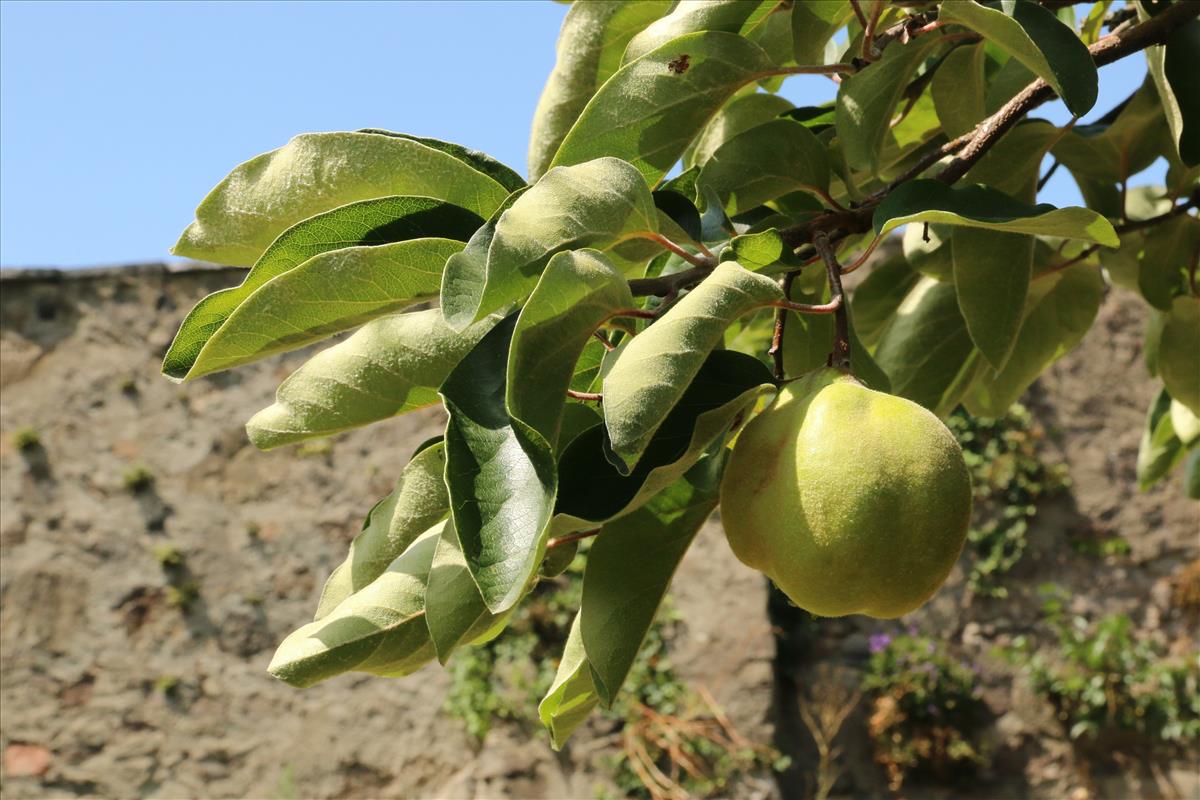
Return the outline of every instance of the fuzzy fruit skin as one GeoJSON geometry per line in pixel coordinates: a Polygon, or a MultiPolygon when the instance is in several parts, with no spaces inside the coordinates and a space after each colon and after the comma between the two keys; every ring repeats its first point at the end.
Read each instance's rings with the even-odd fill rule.
{"type": "Polygon", "coordinates": [[[722,519],[730,546],[742,562],[768,575],[795,604],[819,616],[837,616],[859,613],[879,618],[895,618],[922,606],[944,582],[964,546],[972,507],[971,479],[958,443],[936,415],[906,399],[868,389],[849,376],[826,367],[785,386],[771,406],[750,422],[740,435],[725,472],[721,492],[722,519]]]}

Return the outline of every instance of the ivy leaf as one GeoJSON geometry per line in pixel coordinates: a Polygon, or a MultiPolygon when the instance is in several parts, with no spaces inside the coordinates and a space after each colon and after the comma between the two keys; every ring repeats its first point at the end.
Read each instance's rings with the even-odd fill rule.
{"type": "Polygon", "coordinates": [[[423,534],[373,581],[345,599],[325,616],[296,630],[279,645],[268,668],[273,676],[293,686],[304,688],[349,670],[394,677],[410,674],[434,657],[434,649],[424,618],[425,586],[440,533],[440,525],[423,534]]]}
{"type": "Polygon", "coordinates": [[[708,0],[704,2],[678,3],[670,12],[655,21],[636,35],[629,43],[622,59],[623,64],[627,64],[684,35],[707,31],[723,31],[744,36],[760,24],[777,4],[777,0],[708,0]]]}
{"type": "Polygon", "coordinates": [[[890,378],[893,393],[911,400],[942,416],[950,412],[966,390],[977,369],[978,352],[974,349],[959,307],[954,285],[923,277],[916,284],[898,308],[894,319],[884,331],[874,354],[877,362],[890,378]]]}
{"type": "Polygon", "coordinates": [[[315,355],[279,386],[274,404],[256,413],[245,426],[253,445],[264,450],[369,424],[438,403],[437,391],[451,370],[497,321],[489,317],[459,333],[444,324],[440,310],[430,310],[395,314],[372,320],[347,339],[315,355]]]}
{"type": "Polygon", "coordinates": [[[213,189],[196,210],[196,220],[186,229],[172,251],[176,255],[235,265],[250,265],[289,227],[309,217],[358,200],[404,195],[430,197],[461,207],[485,219],[510,192],[492,177],[451,154],[411,139],[372,133],[340,132],[303,134],[292,139],[287,145],[243,163],[213,189]]]}
{"type": "Polygon", "coordinates": [[[1144,492],[1150,488],[1159,480],[1167,475],[1185,456],[1185,448],[1175,433],[1171,416],[1169,412],[1172,402],[1171,394],[1164,388],[1157,395],[1149,407],[1138,451],[1136,469],[1139,488],[1144,492]]]}
{"type": "Polygon", "coordinates": [[[1171,310],[1174,296],[1186,288],[1186,271],[1200,248],[1200,219],[1187,215],[1181,215],[1156,226],[1152,234],[1146,237],[1144,250],[1139,263],[1137,282],[1139,291],[1149,304],[1163,311],[1171,310]]]}
{"type": "Polygon", "coordinates": [[[553,508],[556,480],[552,448],[539,434],[512,420],[506,411],[506,365],[517,316],[513,313],[491,330],[451,373],[440,390],[449,416],[446,431],[446,479],[454,522],[469,569],[490,611],[501,614],[516,603],[540,561],[545,543],[545,533],[553,508]]]}
{"type": "Polygon", "coordinates": [[[550,731],[553,748],[558,751],[574,731],[588,717],[599,701],[580,632],[580,616],[576,614],[553,683],[538,707],[539,716],[544,726],[550,731]]]}
{"type": "Polygon", "coordinates": [[[1197,345],[1200,341],[1200,298],[1189,296],[1175,297],[1170,310],[1163,316],[1157,351],[1157,370],[1164,384],[1173,397],[1196,415],[1200,416],[1200,349],[1197,345]]]}
{"type": "Polygon", "coordinates": [[[542,92],[533,120],[529,148],[529,173],[532,181],[542,176],[568,131],[598,88],[619,68],[621,58],[630,39],[670,8],[670,0],[648,0],[632,3],[615,0],[593,0],[573,4],[566,14],[557,44],[557,61],[542,92]]]}
{"type": "Polygon", "coordinates": [[[461,242],[440,238],[424,238],[369,247],[351,247],[322,253],[258,288],[236,308],[201,348],[185,377],[189,379],[245,364],[276,353],[297,348],[378,317],[436,297],[441,281],[441,272],[449,257],[464,248],[461,242]]]}
{"type": "Polygon", "coordinates": [[[732,214],[739,214],[793,191],[828,192],[830,180],[830,165],[825,147],[804,124],[787,118],[780,118],[751,128],[724,142],[703,165],[698,180],[701,185],[711,187],[722,200],[725,209],[732,214]]]}
{"type": "Polygon", "coordinates": [[[635,466],[658,428],[692,381],[708,354],[721,340],[724,329],[735,319],[755,309],[783,300],[782,291],[772,279],[748,271],[733,261],[721,264],[695,288],[675,304],[656,322],[636,337],[623,349],[603,383],[605,421],[612,445],[612,455],[618,468],[626,475],[635,466]]]}
{"type": "Polygon", "coordinates": [[[775,391],[771,375],[763,364],[751,356],[731,351],[714,351],[708,357],[678,402],[655,433],[637,467],[628,475],[623,475],[604,456],[606,442],[604,425],[598,425],[582,433],[566,448],[559,462],[560,480],[555,510],[556,517],[567,518],[581,530],[632,511],[682,476],[724,435],[746,418],[760,398],[775,391]]]}
{"type": "Polygon", "coordinates": [[[853,10],[848,0],[807,0],[793,5],[792,14],[792,31],[795,63],[802,65],[821,65],[827,62],[825,56],[826,46],[836,33],[853,15],[853,10]]]}
{"type": "Polygon", "coordinates": [[[1035,241],[1033,237],[1002,232],[962,227],[955,231],[951,241],[954,279],[959,306],[972,341],[995,370],[1002,369],[1014,347],[1020,327],[1032,274],[1035,241]]]}
{"type": "Polygon", "coordinates": [[[603,156],[615,155],[634,164],[649,185],[656,184],[675,163],[712,114],[745,85],[770,72],[773,66],[766,52],[740,35],[717,31],[708,31],[679,37],[622,67],[593,97],[563,141],[551,166],[579,164],[603,156]],[[684,55],[689,57],[685,70],[677,60],[684,55]]]}
{"type": "Polygon", "coordinates": [[[499,618],[489,611],[470,573],[453,522],[449,520],[443,525],[432,561],[425,594],[426,623],[433,643],[438,661],[445,666],[454,649],[462,642],[470,643],[481,637],[489,638],[497,626],[505,621],[506,615],[499,618]]]}
{"type": "Polygon", "coordinates": [[[939,21],[960,24],[980,34],[990,43],[1006,52],[1053,87],[1074,116],[1081,116],[1087,113],[1095,103],[1098,91],[1098,73],[1091,55],[1070,27],[1064,24],[1051,12],[1035,3],[1024,0],[1000,3],[952,2],[939,5],[939,21]]]}
{"type": "Polygon", "coordinates": [[[1065,133],[1052,149],[1055,157],[1073,173],[1106,183],[1120,182],[1148,167],[1164,150],[1169,133],[1161,102],[1151,77],[1147,76],[1139,90],[1133,94],[1110,124],[1100,123],[1075,127],[1065,133]]]}
{"type": "Polygon", "coordinates": [[[1025,314],[1012,351],[1004,367],[1000,371],[985,370],[963,399],[968,409],[974,415],[995,418],[1002,417],[1039,375],[1079,343],[1094,321],[1104,294],[1104,283],[1097,270],[1090,265],[1078,264],[1056,273],[1042,277],[1034,282],[1025,314]]]}
{"type": "Polygon", "coordinates": [[[477,215],[462,208],[429,198],[399,196],[380,198],[352,203],[302,221],[283,232],[259,258],[240,286],[218,291],[201,300],[185,318],[164,359],[162,370],[167,376],[178,379],[188,378],[202,349],[239,306],[273,279],[292,271],[314,256],[344,248],[374,246],[426,237],[450,238],[465,241],[484,222],[477,215]]]}
{"type": "Polygon", "coordinates": [[[987,116],[985,68],[986,60],[986,48],[984,43],[980,43],[958,47],[949,53],[936,71],[930,85],[930,91],[938,118],[946,135],[952,138],[960,136],[970,131],[987,116]]]}
{"type": "Polygon", "coordinates": [[[1050,236],[1087,241],[1116,248],[1120,241],[1108,220],[1091,210],[1077,207],[1057,208],[1048,204],[1030,205],[999,191],[983,186],[951,187],[937,180],[914,180],[901,185],[891,192],[876,209],[873,216],[873,224],[876,234],[882,235],[903,224],[914,222],[927,222],[1025,234],[1050,236]]]}
{"type": "Polygon", "coordinates": [[[905,45],[887,47],[879,61],[860,72],[843,78],[837,94],[835,117],[835,127],[848,163],[874,173],[878,172],[880,155],[898,104],[906,87],[918,68],[938,43],[939,36],[923,36],[905,45]]]}
{"type": "Polygon", "coordinates": [[[372,508],[365,520],[361,531],[352,542],[346,560],[332,572],[324,587],[315,617],[320,619],[326,616],[343,600],[371,583],[423,533],[443,519],[449,512],[449,500],[443,478],[445,463],[444,446],[440,439],[418,451],[404,469],[392,492],[372,508]]]}
{"type": "Polygon", "coordinates": [[[718,503],[719,471],[703,469],[699,466],[700,478],[694,483],[684,477],[658,494],[645,506],[603,526],[590,551],[584,577],[579,616],[582,642],[592,671],[595,689],[604,704],[610,708],[630,669],[679,564],[695,536],[718,503]],[[717,480],[704,480],[716,471],[717,480]]]}
{"type": "Polygon", "coordinates": [[[606,251],[628,238],[658,231],[658,214],[650,192],[637,170],[619,159],[606,157],[573,166],[553,168],[502,212],[493,224],[485,225],[462,253],[447,262],[441,294],[443,314],[452,328],[458,330],[525,297],[537,283],[539,275],[555,252],[590,247],[606,251]]]}
{"type": "Polygon", "coordinates": [[[602,253],[593,249],[559,253],[551,259],[517,321],[508,355],[507,406],[510,416],[537,433],[552,446],[556,443],[566,399],[579,357],[601,324],[635,305],[627,283],[602,253]]]}
{"type": "Polygon", "coordinates": [[[851,307],[857,332],[863,343],[872,348],[876,344],[886,325],[892,318],[901,302],[920,278],[920,274],[913,270],[904,258],[892,258],[874,268],[851,294],[851,307]]]}
{"type": "Polygon", "coordinates": [[[683,161],[685,169],[704,165],[716,150],[723,144],[739,134],[756,126],[770,121],[793,108],[792,103],[779,95],[760,92],[739,94],[718,110],[684,154],[683,161]]]}

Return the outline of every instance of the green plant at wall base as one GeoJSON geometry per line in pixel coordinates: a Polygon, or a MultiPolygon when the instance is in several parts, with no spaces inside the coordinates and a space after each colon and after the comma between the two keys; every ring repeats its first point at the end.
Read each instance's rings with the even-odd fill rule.
{"type": "Polygon", "coordinates": [[[976,418],[960,408],[950,415],[947,424],[962,446],[965,459],[972,475],[975,504],[972,525],[968,535],[969,546],[974,554],[967,583],[973,591],[995,597],[1005,597],[1008,591],[998,582],[1022,557],[1026,549],[1028,527],[1037,512],[1037,503],[1068,485],[1065,464],[1048,465],[1040,458],[1039,445],[1046,435],[1022,405],[1015,403],[1001,419],[976,418]]]}
{"type": "Polygon", "coordinates": [[[154,485],[155,479],[152,471],[147,467],[143,465],[134,465],[125,470],[122,476],[122,484],[127,491],[136,494],[147,491],[154,485]]]}
{"type": "Polygon", "coordinates": [[[829,536],[873,571],[846,597],[807,598],[808,607],[893,615],[926,600],[966,539],[969,502],[959,452],[940,421],[960,404],[977,417],[1001,417],[1038,375],[1076,345],[1094,321],[1108,282],[1136,291],[1156,313],[1145,347],[1169,398],[1147,417],[1146,486],[1198,448],[1172,403],[1200,412],[1194,342],[1200,327],[1196,263],[1200,111],[1194,103],[1200,4],[1139,1],[1131,14],[1058,15],[1033,0],[934,3],[727,1],[705,3],[575,2],[566,13],[557,58],[533,120],[527,178],[480,152],[432,138],[372,129],[304,134],[239,166],[203,200],[174,253],[249,268],[241,284],[206,297],[188,314],[162,363],[166,376],[186,381],[354,331],[298,368],[246,428],[261,449],[317,439],[440,403],[448,415],[443,436],[414,452],[326,585],[313,620],[286,637],[268,669],[299,688],[351,671],[399,677],[495,638],[580,538],[594,537],[573,624],[539,714],[559,747],[594,707],[616,704],[678,564],[727,485],[743,502],[755,490],[744,467],[756,457],[727,458],[742,426],[780,468],[767,488],[791,510],[784,519],[737,518],[739,549],[771,575],[790,552],[810,554],[788,574],[810,572],[817,549],[795,547],[829,536]],[[1101,65],[1145,56],[1151,76],[1126,102],[1089,124],[1059,127],[1029,115],[1057,94],[1075,115],[1092,117],[1101,65]],[[1038,204],[1039,175],[1047,158],[1065,167],[1082,187],[1087,208],[1038,204]],[[813,463],[757,422],[771,415],[853,479],[800,484],[813,463]],[[835,100],[797,108],[775,92],[797,73],[835,76],[835,100]],[[883,237],[906,227],[904,254],[874,267],[852,293],[841,284],[883,237]],[[1129,179],[1161,156],[1170,164],[1162,185],[1128,187],[1129,179]],[[903,471],[877,456],[909,432],[903,471]],[[822,370],[826,380],[789,383],[822,370]],[[839,513],[805,514],[823,503],[839,513]]]}
{"type": "Polygon", "coordinates": [[[1043,588],[1045,620],[1058,637],[1057,651],[1034,651],[1030,639],[1020,636],[1006,653],[1010,659],[1021,664],[1036,691],[1050,699],[1071,739],[1092,738],[1114,730],[1134,731],[1157,743],[1176,743],[1200,741],[1200,650],[1184,655],[1168,653],[1167,648],[1140,635],[1132,619],[1123,614],[1110,614],[1093,621],[1066,613],[1063,591],[1052,585],[1043,588]]]}
{"type": "Polygon", "coordinates": [[[39,433],[35,427],[27,426],[18,429],[13,433],[11,438],[13,445],[18,451],[25,452],[29,452],[41,446],[41,438],[39,433]]]}
{"type": "Polygon", "coordinates": [[[867,727],[874,742],[876,759],[887,771],[891,788],[898,791],[908,775],[917,772],[930,773],[944,780],[971,773],[978,767],[988,763],[988,756],[980,735],[988,717],[987,709],[980,696],[978,668],[962,661],[950,652],[945,644],[931,637],[911,633],[906,635],[877,634],[871,637],[872,655],[861,685],[873,708],[867,727]]]}

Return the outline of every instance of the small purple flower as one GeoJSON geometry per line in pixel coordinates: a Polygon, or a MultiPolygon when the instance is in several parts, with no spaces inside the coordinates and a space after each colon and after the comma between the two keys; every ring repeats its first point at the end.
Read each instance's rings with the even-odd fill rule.
{"type": "Polygon", "coordinates": [[[907,632],[909,636],[914,636],[918,635],[918,629],[917,625],[913,623],[909,623],[906,628],[907,632]]]}
{"type": "Polygon", "coordinates": [[[869,638],[869,649],[872,654],[880,653],[887,648],[892,641],[892,637],[886,633],[873,634],[869,638]]]}
{"type": "Polygon", "coordinates": [[[926,652],[929,654],[933,654],[936,648],[934,642],[931,641],[926,644],[926,652]]]}

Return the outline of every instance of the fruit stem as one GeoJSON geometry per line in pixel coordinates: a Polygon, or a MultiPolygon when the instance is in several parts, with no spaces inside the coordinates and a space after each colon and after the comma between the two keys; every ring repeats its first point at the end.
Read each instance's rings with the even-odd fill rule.
{"type": "Polygon", "coordinates": [[[837,304],[834,308],[835,322],[835,332],[832,351],[829,358],[828,365],[848,372],[850,368],[850,348],[848,312],[841,281],[841,267],[826,232],[818,230],[813,237],[813,245],[826,264],[831,294],[830,305],[837,304]]]}

